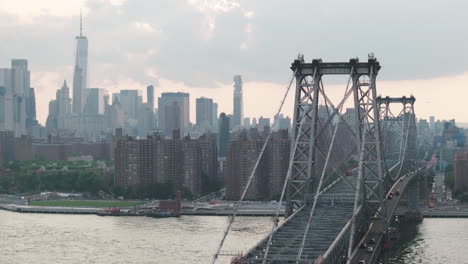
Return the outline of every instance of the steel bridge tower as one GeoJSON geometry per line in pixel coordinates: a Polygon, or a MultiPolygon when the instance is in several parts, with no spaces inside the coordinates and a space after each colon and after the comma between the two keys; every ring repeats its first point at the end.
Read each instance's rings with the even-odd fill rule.
{"type": "MultiPolygon", "coordinates": [[[[387,202],[386,196],[393,190],[404,192],[407,186],[413,192],[409,183],[417,176],[411,162],[416,159],[416,130],[414,108],[415,97],[389,98],[376,97],[376,79],[381,67],[376,58],[371,53],[366,62],[361,62],[355,57],[346,62],[324,62],[318,58],[306,63],[302,55],[292,63],[293,78],[288,89],[295,79],[294,110],[289,167],[276,215],[270,234],[233,263],[313,263],[355,263],[354,259],[361,259],[360,251],[356,254],[357,245],[368,239],[370,235],[375,236],[379,249],[383,247],[384,240],[400,197],[387,202]],[[339,75],[348,76],[348,83],[342,99],[334,106],[324,89],[324,76],[339,75]],[[285,221],[278,227],[278,213],[284,193],[286,198],[285,221]],[[390,105],[402,105],[398,115],[393,115],[390,105]],[[342,115],[343,107],[347,102],[353,106],[342,115]],[[385,141],[399,142],[391,146],[385,141]],[[357,160],[357,168],[355,162],[349,163],[351,159],[357,160]],[[403,176],[409,170],[413,171],[403,176]]],[[[365,254],[369,260],[379,255],[376,248],[376,254],[365,254]]]]}
{"type": "MultiPolygon", "coordinates": [[[[363,202],[367,215],[379,217],[386,212],[378,212],[378,208],[382,206],[384,195],[384,191],[382,187],[383,175],[383,161],[381,147],[381,139],[379,123],[379,114],[376,92],[376,77],[381,67],[378,61],[373,56],[369,56],[368,62],[361,62],[357,59],[351,59],[347,62],[338,62],[326,63],[319,59],[315,59],[310,63],[306,63],[302,57],[293,62],[291,69],[295,72],[296,88],[293,125],[292,130],[293,139],[291,152],[294,153],[291,160],[292,166],[291,174],[288,178],[286,211],[289,215],[302,206],[311,202],[314,189],[318,180],[317,157],[321,151],[318,147],[318,135],[322,132],[318,130],[318,102],[320,96],[326,96],[321,85],[323,75],[350,75],[352,82],[352,92],[354,99],[356,136],[359,143],[358,150],[360,159],[358,175],[362,191],[358,195],[358,208],[363,202]]],[[[334,112],[333,117],[338,113],[334,112]]]]}

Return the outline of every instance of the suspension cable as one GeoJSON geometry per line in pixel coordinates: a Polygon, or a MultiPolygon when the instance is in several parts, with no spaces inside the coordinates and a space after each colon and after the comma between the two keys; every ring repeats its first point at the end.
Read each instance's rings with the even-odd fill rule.
{"type": "MultiPolygon", "coordinates": [[[[246,195],[248,189],[251,183],[264,152],[272,134],[272,129],[271,129],[268,134],[253,169],[241,196],[239,200],[234,209],[233,213],[230,218],[230,220],[218,247],[214,255],[212,260],[212,264],[215,264],[227,236],[229,232],[240,207],[246,195]]],[[[286,90],[277,112],[275,116],[278,117],[281,112],[289,92],[297,71],[297,68],[293,73],[286,90]]],[[[272,127],[276,125],[278,118],[274,118],[272,127]]]]}
{"type": "MultiPolygon", "coordinates": [[[[266,249],[263,258],[262,264],[265,264],[269,251],[270,246],[272,239],[273,233],[275,229],[278,225],[279,212],[281,208],[285,194],[287,186],[292,174],[292,166],[295,154],[297,147],[301,134],[302,128],[308,114],[312,109],[310,104],[307,111],[305,111],[299,126],[297,134],[297,139],[295,135],[291,135],[295,138],[294,143],[291,153],[290,151],[290,157],[289,161],[287,174],[282,190],[280,197],[273,220],[272,229],[270,233],[266,249]]],[[[313,73],[312,80],[314,82],[315,78],[317,68],[315,68],[313,73]]],[[[312,88],[308,93],[308,95],[315,90],[312,88]]]]}
{"type": "MultiPolygon", "coordinates": [[[[355,194],[355,197],[353,209],[353,213],[351,218],[352,228],[351,226],[350,238],[348,248],[347,264],[350,264],[351,258],[350,260],[353,249],[352,246],[353,246],[356,226],[356,219],[357,215],[360,210],[359,200],[360,198],[362,181],[364,176],[364,158],[366,138],[367,133],[370,128],[367,124],[363,126],[363,131],[361,131],[361,139],[360,137],[361,142],[359,151],[360,151],[359,165],[357,183],[355,194]]],[[[357,109],[358,113],[359,119],[361,119],[359,113],[361,110],[359,104],[357,109]]],[[[373,67],[371,67],[369,76],[373,76],[373,67]]],[[[366,105],[368,105],[370,101],[370,96],[367,96],[367,100],[366,105]]],[[[369,85],[369,90],[374,89],[371,82],[370,87],[369,85]]],[[[365,110],[366,120],[368,113],[367,109],[363,109],[365,110]]],[[[359,120],[359,126],[361,126],[361,120],[359,120]]],[[[380,120],[375,120],[376,123],[380,120]]]]}
{"type": "MultiPolygon", "coordinates": [[[[330,145],[328,149],[327,154],[318,185],[316,189],[314,200],[312,206],[304,233],[302,241],[296,259],[296,263],[299,264],[305,244],[315,210],[319,196],[320,196],[321,192],[320,192],[326,172],[335,141],[337,132],[340,126],[341,118],[335,126],[331,140],[330,145]]],[[[354,65],[351,70],[345,92],[345,95],[348,91],[351,77],[354,70],[354,65]]],[[[339,106],[338,111],[340,115],[345,101],[342,101],[339,106]]],[[[344,100],[347,98],[345,97],[344,100]]]]}
{"type": "MultiPolygon", "coordinates": [[[[406,129],[404,129],[405,133],[404,146],[402,150],[400,150],[400,165],[399,170],[395,178],[392,177],[392,180],[395,180],[399,178],[402,170],[406,155],[407,143],[408,143],[409,131],[410,123],[412,118],[406,115],[406,112],[403,117],[409,119],[407,123],[407,125],[406,129]]],[[[404,127],[404,125],[402,126],[404,127]]]]}

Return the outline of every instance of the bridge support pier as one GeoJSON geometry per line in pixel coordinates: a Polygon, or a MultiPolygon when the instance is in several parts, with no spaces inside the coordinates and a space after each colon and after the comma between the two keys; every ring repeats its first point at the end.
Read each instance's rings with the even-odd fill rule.
{"type": "Polygon", "coordinates": [[[410,222],[422,222],[423,217],[422,216],[421,212],[419,209],[419,203],[420,179],[419,175],[417,176],[408,185],[408,192],[407,190],[408,196],[408,210],[405,214],[405,221],[410,222]]]}

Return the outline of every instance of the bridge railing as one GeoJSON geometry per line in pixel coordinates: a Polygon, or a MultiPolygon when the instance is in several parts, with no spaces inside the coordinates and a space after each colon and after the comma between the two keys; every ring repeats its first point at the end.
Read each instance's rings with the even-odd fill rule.
{"type": "Polygon", "coordinates": [[[346,254],[348,248],[352,224],[351,219],[350,219],[339,234],[337,236],[325,253],[321,257],[321,261],[317,263],[324,264],[330,264],[341,263],[345,261],[347,257],[346,254]]]}

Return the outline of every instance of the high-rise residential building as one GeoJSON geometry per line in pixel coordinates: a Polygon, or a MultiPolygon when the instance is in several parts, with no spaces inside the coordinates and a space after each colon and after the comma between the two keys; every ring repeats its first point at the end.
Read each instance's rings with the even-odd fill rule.
{"type": "Polygon", "coordinates": [[[234,105],[233,113],[233,117],[232,124],[233,128],[239,128],[241,125],[242,120],[243,122],[243,86],[242,77],[239,75],[235,75],[233,79],[234,83],[234,88],[233,107],[234,105]]]}
{"type": "Polygon", "coordinates": [[[466,191],[468,187],[468,153],[464,152],[466,153],[463,153],[455,154],[454,161],[454,187],[455,191],[466,191]]]}
{"type": "Polygon", "coordinates": [[[144,163],[143,159],[149,157],[148,153],[144,156],[139,154],[142,153],[141,149],[143,149],[146,142],[145,140],[133,140],[129,138],[125,140],[121,140],[117,141],[117,145],[115,151],[115,167],[114,165],[115,184],[120,186],[127,187],[142,184],[142,179],[152,176],[150,172],[149,174],[139,175],[142,171],[140,168],[144,163]]]}
{"type": "Polygon", "coordinates": [[[203,138],[196,140],[191,139],[187,137],[180,139],[177,128],[172,139],[163,139],[157,135],[151,136],[146,139],[136,140],[128,137],[118,140],[115,152],[115,184],[125,187],[155,183],[172,183],[176,190],[187,190],[196,195],[200,194],[204,185],[209,183],[210,179],[214,179],[217,175],[210,175],[217,172],[216,153],[214,138],[203,138]]]}
{"type": "Polygon", "coordinates": [[[170,137],[172,134],[174,129],[180,129],[180,134],[184,136],[188,134],[189,130],[189,119],[190,115],[189,102],[189,93],[184,93],[179,92],[177,93],[162,93],[160,98],[158,98],[158,124],[164,136],[170,137]]]}
{"type": "Polygon", "coordinates": [[[105,98],[107,94],[107,90],[106,90],[102,88],[88,88],[87,90],[86,88],[87,97],[84,109],[83,110],[84,113],[93,115],[104,114],[106,102],[105,104],[105,98]]]}
{"type": "Polygon", "coordinates": [[[75,63],[73,81],[73,108],[72,106],[73,113],[79,114],[82,112],[84,105],[86,101],[86,91],[88,79],[87,78],[88,52],[88,39],[82,33],[82,17],[80,14],[80,35],[76,37],[76,46],[75,63]]]}
{"type": "Polygon", "coordinates": [[[226,157],[230,136],[230,119],[225,113],[221,113],[219,117],[218,126],[218,156],[221,157],[226,157]]]}
{"type": "Polygon", "coordinates": [[[155,106],[154,103],[154,87],[153,85],[149,85],[148,87],[147,85],[147,103],[150,108],[153,113],[154,111],[155,106]]]}
{"type": "MultiPolygon", "coordinates": [[[[288,169],[290,146],[290,141],[286,130],[280,130],[272,136],[259,163],[253,179],[245,197],[247,199],[266,199],[277,198],[281,193],[288,169]]],[[[260,137],[257,129],[253,129],[248,133],[244,130],[239,134],[237,139],[231,141],[229,146],[225,179],[226,191],[226,197],[230,200],[235,200],[239,199],[247,183],[259,156],[265,141],[265,137],[260,137]]]]}
{"type": "Polygon", "coordinates": [[[203,133],[208,131],[212,131],[213,127],[213,100],[209,98],[202,97],[196,99],[196,124],[199,130],[203,133]]]}
{"type": "MultiPolygon", "coordinates": [[[[217,139],[215,134],[211,133],[207,133],[199,137],[198,141],[200,146],[200,151],[202,174],[202,178],[203,182],[213,183],[218,181],[217,174],[218,165],[217,158],[218,157],[217,150],[217,139]]],[[[202,186],[202,191],[208,191],[206,186],[202,186]]]]}

